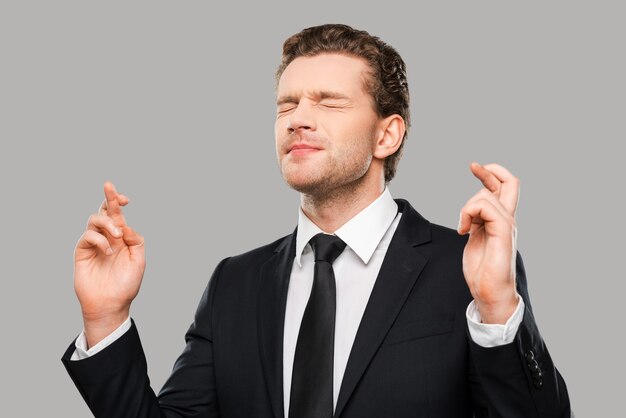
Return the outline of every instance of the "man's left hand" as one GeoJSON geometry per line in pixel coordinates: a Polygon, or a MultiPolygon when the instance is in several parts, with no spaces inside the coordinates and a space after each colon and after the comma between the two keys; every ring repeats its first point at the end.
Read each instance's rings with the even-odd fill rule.
{"type": "Polygon", "coordinates": [[[465,278],[478,309],[483,323],[496,324],[504,324],[517,308],[518,300],[515,283],[516,261],[516,227],[515,216],[519,195],[519,180],[503,167],[496,164],[481,165],[473,161],[469,169],[485,186],[468,200],[461,210],[458,231],[462,235],[469,233],[470,235],[463,254],[463,271],[465,278]]]}

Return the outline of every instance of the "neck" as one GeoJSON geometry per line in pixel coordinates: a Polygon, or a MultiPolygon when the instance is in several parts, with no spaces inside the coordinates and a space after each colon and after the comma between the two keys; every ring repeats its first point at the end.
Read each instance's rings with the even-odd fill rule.
{"type": "Polygon", "coordinates": [[[309,219],[313,222],[323,231],[327,233],[333,233],[344,224],[368,206],[382,194],[385,188],[384,180],[381,182],[366,182],[359,184],[349,184],[329,191],[322,196],[302,193],[301,196],[301,203],[302,209],[309,219]]]}

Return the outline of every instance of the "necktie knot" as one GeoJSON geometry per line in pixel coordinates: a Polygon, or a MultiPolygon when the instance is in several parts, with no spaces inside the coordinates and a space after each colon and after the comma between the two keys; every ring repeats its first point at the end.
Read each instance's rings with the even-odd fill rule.
{"type": "Polygon", "coordinates": [[[315,261],[325,261],[332,264],[337,257],[342,253],[346,246],[346,243],[336,236],[322,233],[319,233],[312,238],[311,237],[310,243],[313,249],[315,257],[315,261]]]}

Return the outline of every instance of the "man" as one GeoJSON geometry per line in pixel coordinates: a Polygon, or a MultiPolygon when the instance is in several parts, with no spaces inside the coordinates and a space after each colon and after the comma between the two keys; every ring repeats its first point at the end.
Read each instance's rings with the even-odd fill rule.
{"type": "Polygon", "coordinates": [[[393,178],[409,124],[409,96],[404,62],[395,50],[377,38],[343,25],[326,25],[309,28],[289,38],[283,45],[283,59],[277,73],[277,115],[275,129],[277,158],[284,180],[302,196],[297,230],[270,244],[221,261],[212,276],[186,336],[187,345],[157,398],[150,387],[145,359],[134,322],[129,318],[130,304],[137,295],[145,266],[143,238],[126,223],[120,208],[129,202],[111,183],[104,183],[105,200],[98,214],[92,215],[75,251],[75,288],[83,311],[84,331],[62,356],[65,366],[95,416],[236,417],[569,417],[568,392],[539,334],[530,307],[522,261],[516,249],[515,212],[518,200],[518,180],[502,166],[472,164],[469,169],[485,186],[462,207],[457,231],[427,222],[406,200],[392,199],[386,185],[393,178]]]}

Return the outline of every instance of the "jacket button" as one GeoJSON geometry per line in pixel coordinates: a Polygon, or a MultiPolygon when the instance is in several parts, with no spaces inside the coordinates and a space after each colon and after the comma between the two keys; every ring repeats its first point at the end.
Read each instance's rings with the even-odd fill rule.
{"type": "Polygon", "coordinates": [[[534,354],[532,350],[530,350],[526,352],[525,357],[528,363],[532,363],[535,359],[535,358],[534,354]]]}
{"type": "Polygon", "coordinates": [[[537,378],[533,379],[533,383],[536,389],[540,389],[542,387],[543,383],[541,377],[535,377],[537,378]]]}

